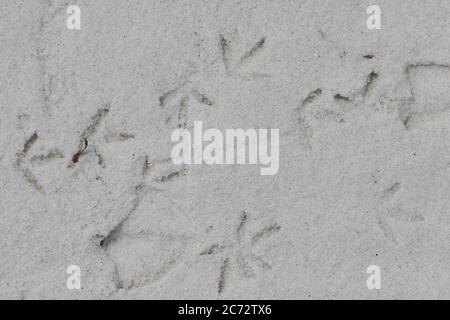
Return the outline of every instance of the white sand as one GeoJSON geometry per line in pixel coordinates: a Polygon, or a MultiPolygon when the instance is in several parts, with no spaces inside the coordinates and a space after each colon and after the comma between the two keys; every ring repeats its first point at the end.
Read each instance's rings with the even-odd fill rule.
{"type": "Polygon", "coordinates": [[[375,1],[382,9],[382,30],[368,30],[366,8],[374,1],[259,1],[143,1],[95,0],[73,1],[1,0],[0,9],[0,298],[16,299],[227,298],[356,298],[361,299],[412,298],[450,298],[450,90],[450,2],[435,0],[375,1]],[[175,166],[170,163],[171,133],[182,120],[189,128],[196,119],[213,128],[280,128],[280,170],[275,176],[260,176],[258,166],[175,166]],[[69,3],[81,7],[82,30],[67,30],[65,9],[69,3]],[[66,284],[68,265],[80,265],[82,290],[68,290],[66,284]],[[366,284],[368,265],[381,267],[382,290],[368,290],[366,284]],[[76,164],[69,165],[84,136],[90,142],[76,164]],[[201,104],[198,93],[209,99],[201,104]]]}

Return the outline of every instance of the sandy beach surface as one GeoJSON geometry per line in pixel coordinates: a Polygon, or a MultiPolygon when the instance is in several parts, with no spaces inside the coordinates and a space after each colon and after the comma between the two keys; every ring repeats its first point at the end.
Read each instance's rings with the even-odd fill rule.
{"type": "Polygon", "coordinates": [[[249,1],[151,0],[0,0],[0,285],[1,299],[450,299],[450,2],[437,0],[342,0],[253,0],[249,1]],[[178,165],[173,163],[171,135],[176,128],[192,129],[195,121],[201,121],[204,128],[229,129],[279,129],[279,171],[272,175],[260,175],[260,165],[178,165]],[[381,29],[368,29],[368,6],[377,5],[381,11],[381,29]],[[81,29],[67,27],[71,4],[80,8],[81,29]],[[369,289],[367,267],[378,266],[381,287],[369,289]]]}

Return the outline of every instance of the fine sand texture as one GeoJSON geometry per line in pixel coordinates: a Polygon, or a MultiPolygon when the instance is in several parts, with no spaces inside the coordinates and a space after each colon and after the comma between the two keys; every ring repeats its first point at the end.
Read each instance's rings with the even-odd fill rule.
{"type": "Polygon", "coordinates": [[[247,1],[227,0],[0,0],[0,289],[1,299],[450,299],[450,0],[251,0],[247,1]],[[279,129],[279,171],[274,175],[260,175],[260,165],[176,165],[171,158],[171,134],[178,128],[192,129],[195,121],[201,121],[204,128],[229,129],[279,129]],[[368,6],[377,5],[381,10],[381,29],[368,29],[368,6]],[[367,267],[379,266],[382,287],[369,290],[367,267]],[[81,29],[68,29],[69,5],[80,7],[81,29]],[[80,289],[68,287],[68,266],[79,266],[80,289]]]}

